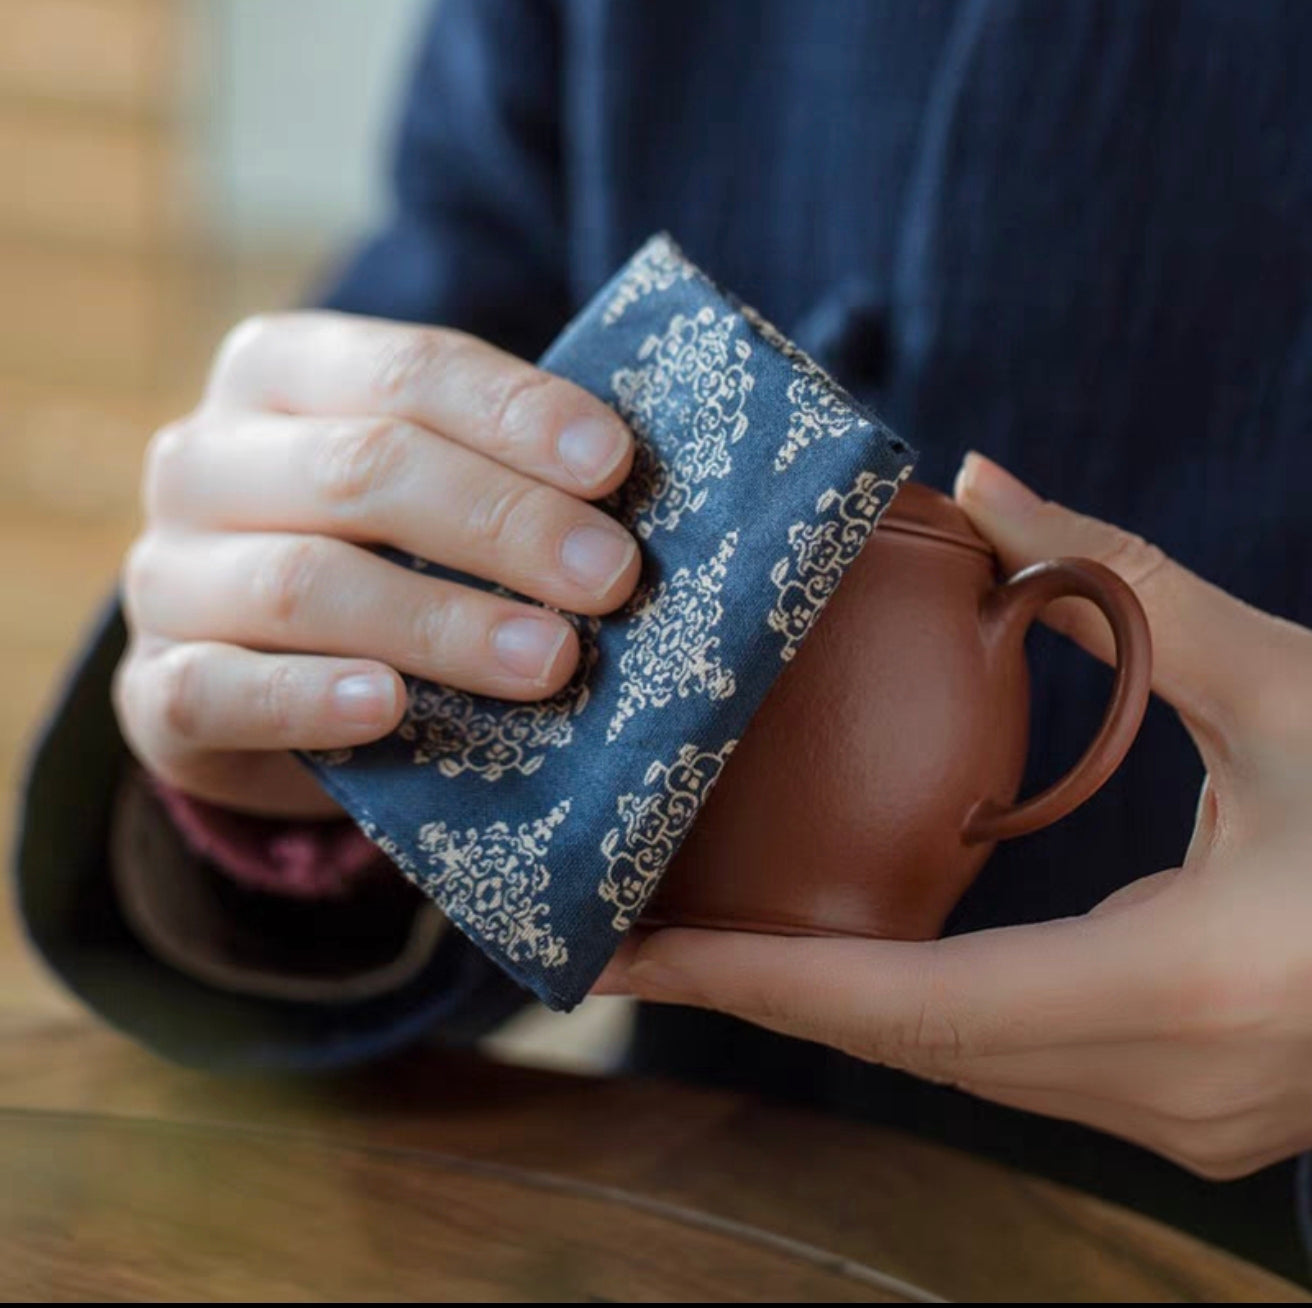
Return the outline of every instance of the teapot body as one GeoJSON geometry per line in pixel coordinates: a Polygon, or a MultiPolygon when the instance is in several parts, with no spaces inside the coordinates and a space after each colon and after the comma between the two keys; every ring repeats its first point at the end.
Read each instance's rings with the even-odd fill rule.
{"type": "Polygon", "coordinates": [[[934,937],[991,852],[991,843],[968,843],[964,833],[970,815],[984,800],[1009,805],[1022,779],[1028,740],[1028,681],[1021,629],[990,620],[989,599],[998,583],[995,557],[946,498],[913,483],[904,488],[759,709],[644,915],[646,925],[686,925],[785,933],[859,935],[907,939],[934,937]]]}

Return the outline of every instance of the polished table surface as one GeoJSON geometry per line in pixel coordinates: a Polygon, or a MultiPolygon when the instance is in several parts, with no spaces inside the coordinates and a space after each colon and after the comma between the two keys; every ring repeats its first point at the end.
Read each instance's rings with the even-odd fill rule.
{"type": "Polygon", "coordinates": [[[116,1036],[73,1018],[0,1018],[0,1296],[7,1300],[184,1299],[909,1301],[964,1300],[1306,1301],[1302,1290],[1164,1226],[1071,1190],[893,1132],[714,1092],[651,1081],[591,1079],[501,1066],[467,1055],[425,1052],[347,1077],[219,1079],[164,1065],[116,1036]]]}

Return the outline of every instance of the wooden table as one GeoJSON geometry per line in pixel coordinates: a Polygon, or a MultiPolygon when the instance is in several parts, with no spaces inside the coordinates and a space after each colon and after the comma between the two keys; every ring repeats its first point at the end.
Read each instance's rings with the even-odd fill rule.
{"type": "Polygon", "coordinates": [[[790,1300],[891,1301],[973,1300],[1306,1301],[1299,1289],[1159,1224],[1071,1191],[898,1134],[719,1093],[648,1081],[596,1080],[500,1066],[469,1056],[423,1052],[363,1073],[320,1079],[217,1079],[167,1066],[83,1020],[10,1016],[0,1026],[0,1295],[6,1299],[790,1300]]]}

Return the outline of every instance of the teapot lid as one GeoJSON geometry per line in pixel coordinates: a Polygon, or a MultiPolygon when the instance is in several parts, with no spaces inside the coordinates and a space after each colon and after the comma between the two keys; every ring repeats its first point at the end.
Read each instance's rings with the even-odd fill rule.
{"type": "Polygon", "coordinates": [[[975,529],[967,516],[950,497],[924,484],[912,481],[905,484],[897,493],[882,518],[879,531],[899,531],[937,538],[949,543],[991,554],[992,550],[988,543],[975,529]]]}

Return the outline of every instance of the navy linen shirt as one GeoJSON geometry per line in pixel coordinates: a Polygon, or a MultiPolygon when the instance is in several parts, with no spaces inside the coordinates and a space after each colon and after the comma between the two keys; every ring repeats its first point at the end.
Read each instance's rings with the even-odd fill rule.
{"type": "MultiPolygon", "coordinates": [[[[1015,0],[920,0],[919,4],[786,0],[443,0],[419,52],[396,157],[395,211],[387,227],[344,271],[323,302],[353,312],[457,326],[534,358],[581,303],[650,232],[667,227],[696,262],[795,338],[923,452],[918,477],[944,487],[968,447],[988,452],[1047,495],[1146,535],[1186,565],[1260,608],[1312,625],[1312,75],[1312,7],[1217,0],[1048,4],[1015,0]]],[[[1158,1159],[1090,1131],[1001,1109],[711,1015],[652,1009],[641,1016],[634,1066],[761,1089],[926,1131],[1133,1203],[1299,1275],[1292,1163],[1225,1187],[1197,1181],[1158,1159]]],[[[959,930],[1081,912],[1133,878],[1179,863],[1190,829],[1202,768],[1174,714],[1155,703],[1125,766],[1095,800],[1050,831],[1002,846],[951,923],[959,930]]],[[[1029,786],[1057,775],[1092,736],[1106,699],[1107,672],[1042,634],[1033,639],[1035,720],[1029,786]]],[[[456,1021],[455,1006],[411,1000],[319,1036],[287,1037],[285,1061],[329,1063],[409,1040],[425,1015],[456,1021]]],[[[279,1061],[276,1025],[250,1046],[249,1061],[279,1061]]],[[[85,680],[105,675],[93,656],[72,697],[97,698],[85,680]]]]}

